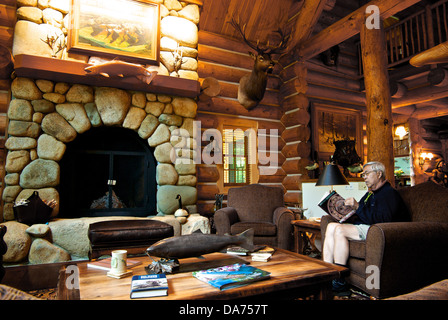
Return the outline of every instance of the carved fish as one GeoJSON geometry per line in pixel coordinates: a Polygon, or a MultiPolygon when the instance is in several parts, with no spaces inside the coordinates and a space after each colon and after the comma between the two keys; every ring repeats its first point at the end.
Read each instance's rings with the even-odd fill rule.
{"type": "Polygon", "coordinates": [[[113,60],[86,67],[84,70],[90,75],[101,75],[105,77],[118,77],[122,78],[134,76],[149,85],[153,79],[157,75],[157,71],[150,71],[146,69],[142,66],[137,64],[129,63],[117,60],[113,60]]]}
{"type": "Polygon", "coordinates": [[[195,233],[188,235],[170,237],[157,242],[148,248],[145,252],[150,256],[154,256],[169,259],[179,259],[191,257],[197,257],[208,253],[217,252],[225,248],[230,245],[238,245],[249,250],[253,250],[254,247],[253,242],[254,229],[249,229],[235,236],[229,235],[223,235],[209,234],[195,233]]]}

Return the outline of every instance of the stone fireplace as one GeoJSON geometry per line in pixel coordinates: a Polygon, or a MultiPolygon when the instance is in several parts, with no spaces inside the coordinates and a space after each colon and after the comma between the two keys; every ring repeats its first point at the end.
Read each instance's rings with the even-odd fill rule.
{"type": "MultiPolygon", "coordinates": [[[[172,162],[175,147],[181,139],[192,142],[193,120],[196,115],[197,104],[194,99],[149,93],[133,92],[115,88],[95,87],[77,84],[57,83],[46,80],[34,80],[27,78],[16,78],[12,85],[12,92],[15,99],[11,102],[8,114],[10,122],[8,130],[9,136],[6,145],[8,152],[5,169],[7,173],[5,180],[6,186],[3,193],[5,220],[14,220],[12,206],[16,200],[28,197],[34,190],[38,190],[43,199],[56,199],[59,205],[54,209],[54,216],[95,216],[95,210],[86,211],[92,202],[105,195],[105,192],[123,190],[115,193],[117,197],[125,197],[124,206],[127,210],[115,208],[99,214],[146,216],[159,214],[173,214],[178,205],[176,195],[181,194],[184,205],[191,206],[191,212],[195,212],[196,194],[196,167],[191,158],[190,164],[172,162]],[[145,193],[139,197],[130,199],[130,190],[145,193]],[[80,212],[74,212],[73,207],[64,213],[60,210],[74,205],[80,212]],[[179,136],[188,133],[188,137],[179,136]],[[121,176],[121,182],[115,175],[121,176]]],[[[97,208],[96,213],[102,210],[97,208]]]]}
{"type": "Polygon", "coordinates": [[[47,263],[87,257],[89,247],[87,232],[89,224],[97,221],[121,219],[156,219],[172,224],[176,235],[187,234],[199,229],[209,233],[208,219],[197,214],[196,166],[192,160],[194,156],[193,125],[197,110],[196,98],[200,92],[197,57],[199,6],[193,1],[155,0],[160,6],[160,64],[143,67],[159,72],[149,85],[134,78],[87,76],[84,68],[102,59],[70,53],[65,49],[56,54],[42,39],[55,36],[66,45],[70,20],[68,0],[17,2],[18,7],[12,51],[15,61],[15,75],[11,85],[12,97],[8,111],[8,137],[5,145],[7,152],[3,193],[3,224],[8,224],[8,252],[3,262],[47,263]],[[36,189],[42,199],[58,201],[49,224],[28,226],[14,221],[13,205],[16,201],[28,198],[36,189]],[[181,194],[183,204],[191,214],[186,223],[182,225],[173,215],[178,206],[177,194],[181,194]],[[181,56],[181,61],[175,60],[176,54],[181,56]]]}
{"type": "Polygon", "coordinates": [[[178,205],[176,195],[181,194],[184,205],[196,205],[196,168],[194,164],[174,164],[170,156],[183,130],[192,136],[192,122],[196,115],[198,87],[197,60],[198,28],[200,8],[194,1],[154,0],[160,7],[160,64],[144,67],[159,72],[149,86],[132,78],[86,76],[85,67],[102,59],[68,52],[65,48],[55,56],[52,48],[42,40],[56,35],[63,48],[67,44],[70,25],[70,2],[66,0],[19,2],[12,51],[15,58],[15,78],[12,83],[12,98],[8,112],[9,125],[8,130],[5,187],[3,193],[3,221],[14,220],[12,206],[17,199],[27,198],[36,188],[43,199],[56,199],[59,205],[53,211],[54,216],[68,217],[72,216],[121,215],[145,216],[155,214],[172,214],[178,205]],[[90,209],[90,204],[107,193],[111,196],[106,202],[110,204],[112,195],[122,199],[122,208],[94,209],[90,209]],[[98,146],[80,146],[82,141],[88,143],[96,139],[98,146]],[[180,54],[181,62],[174,61],[175,54],[180,54]],[[120,142],[122,150],[115,149],[120,142]]]}

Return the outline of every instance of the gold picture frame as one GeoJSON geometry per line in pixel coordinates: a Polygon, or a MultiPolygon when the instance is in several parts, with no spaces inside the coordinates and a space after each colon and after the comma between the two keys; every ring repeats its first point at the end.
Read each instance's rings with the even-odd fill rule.
{"type": "Polygon", "coordinates": [[[312,106],[313,144],[313,150],[317,152],[319,161],[329,161],[335,150],[334,141],[347,139],[356,140],[356,150],[361,159],[363,156],[362,126],[362,116],[361,111],[357,110],[314,103],[312,106]]]}
{"type": "Polygon", "coordinates": [[[70,27],[68,35],[68,52],[73,53],[108,57],[144,64],[158,64],[160,51],[160,5],[146,0],[71,0],[70,7],[70,27]]]}

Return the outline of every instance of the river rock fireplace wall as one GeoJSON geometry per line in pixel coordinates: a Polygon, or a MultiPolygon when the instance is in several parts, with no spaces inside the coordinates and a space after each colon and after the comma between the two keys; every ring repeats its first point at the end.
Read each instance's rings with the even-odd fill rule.
{"type": "MultiPolygon", "coordinates": [[[[115,88],[95,87],[77,84],[57,83],[46,80],[34,80],[26,78],[16,78],[12,84],[12,92],[15,99],[11,101],[8,116],[10,121],[8,129],[9,137],[5,145],[8,150],[5,168],[7,172],[3,194],[4,206],[4,220],[14,220],[13,205],[16,200],[27,198],[34,190],[38,190],[42,199],[55,199],[60,203],[61,163],[65,163],[66,150],[70,148],[70,143],[76,144],[76,140],[98,129],[114,129],[114,134],[101,135],[113,139],[121,136],[118,129],[131,132],[145,143],[153,151],[156,167],[154,171],[157,185],[157,202],[158,212],[165,214],[173,214],[178,205],[176,194],[182,194],[183,205],[195,205],[197,196],[196,183],[196,166],[191,159],[190,164],[181,163],[173,164],[170,156],[178,142],[184,139],[192,149],[193,121],[196,115],[197,105],[194,99],[182,97],[176,97],[160,94],[133,92],[115,88]],[[59,97],[61,103],[52,102],[44,98],[52,95],[59,97]],[[190,137],[181,137],[186,131],[190,137]]],[[[150,215],[155,213],[152,208],[148,212],[136,214],[150,215]]],[[[54,217],[59,214],[59,204],[53,212],[54,217]]],[[[109,140],[107,144],[113,145],[114,141],[109,140]]],[[[129,145],[136,141],[129,140],[129,145]]],[[[121,131],[125,137],[128,133],[121,131]]]]}
{"type": "MultiPolygon", "coordinates": [[[[64,211],[87,193],[99,192],[84,201],[90,202],[99,198],[111,190],[128,207],[139,207],[132,214],[136,216],[149,215],[157,213],[172,214],[178,208],[177,194],[181,194],[183,203],[194,213],[197,195],[196,164],[172,163],[170,156],[174,145],[182,140],[180,132],[188,132],[188,137],[184,137],[193,150],[192,130],[197,108],[195,98],[199,92],[193,94],[178,88],[176,80],[194,82],[193,87],[198,86],[197,57],[199,6],[193,1],[155,0],[160,6],[160,62],[158,66],[146,66],[158,72],[149,89],[144,84],[126,79],[87,78],[84,70],[89,60],[88,56],[68,54],[65,48],[54,59],[52,49],[40,39],[56,35],[67,43],[70,15],[68,0],[54,0],[47,2],[19,2],[12,52],[15,58],[15,72],[17,76],[11,84],[12,99],[8,111],[8,137],[5,146],[8,151],[5,166],[5,185],[2,196],[4,221],[14,220],[13,207],[15,201],[29,197],[34,190],[38,190],[42,199],[54,199],[59,203],[53,211],[53,216],[73,216],[87,214],[64,211]],[[83,176],[70,175],[72,165],[92,150],[75,149],[81,140],[93,139],[100,130],[103,136],[109,137],[107,151],[99,147],[94,149],[119,167],[131,167],[121,174],[121,181],[130,169],[135,177],[123,183],[110,174],[110,165],[107,174],[97,169],[102,166],[75,168],[100,177],[86,180],[86,172],[83,176]],[[127,151],[143,155],[139,160],[129,160],[115,155],[115,142],[124,136],[128,136],[127,143],[146,146],[139,150],[127,151]],[[118,190],[128,184],[136,184],[143,194],[132,197],[118,194],[118,190]],[[173,69],[175,52],[182,52],[180,68],[173,69]],[[35,12],[42,12],[42,18],[36,19],[35,12]],[[103,179],[103,175],[107,175],[106,181],[96,182],[103,179]],[[147,172],[142,171],[142,166],[148,168],[147,172]],[[140,202],[137,206],[130,203],[140,202]],[[144,177],[137,177],[141,172],[144,177]]],[[[114,213],[131,215],[130,210],[124,212],[119,210],[114,213]]],[[[89,211],[87,215],[98,214],[89,211]]]]}

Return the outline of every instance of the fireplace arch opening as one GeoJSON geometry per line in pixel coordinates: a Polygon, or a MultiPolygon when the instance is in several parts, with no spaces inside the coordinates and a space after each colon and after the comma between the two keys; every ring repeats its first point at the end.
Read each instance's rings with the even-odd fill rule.
{"type": "Polygon", "coordinates": [[[68,143],[66,151],[60,162],[60,183],[59,187],[60,201],[60,217],[68,218],[110,216],[128,216],[143,217],[156,214],[156,194],[157,190],[156,175],[156,161],[153,155],[153,150],[144,139],[140,138],[137,133],[129,129],[117,127],[108,127],[93,128],[77,137],[74,141],[68,143]]]}

